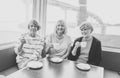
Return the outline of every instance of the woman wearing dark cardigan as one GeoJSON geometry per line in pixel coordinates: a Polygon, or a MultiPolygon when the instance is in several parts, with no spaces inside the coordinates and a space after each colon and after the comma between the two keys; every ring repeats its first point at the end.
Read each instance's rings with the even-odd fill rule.
{"type": "Polygon", "coordinates": [[[84,23],[80,26],[80,28],[81,32],[83,36],[84,37],[80,37],[75,40],[73,46],[71,48],[70,55],[69,53],[68,59],[74,61],[78,62],[79,64],[79,62],[86,63],[94,65],[98,65],[97,66],[100,64],[101,58],[101,50],[102,52],[101,47],[101,42],[93,36],[90,34],[93,32],[93,28],[91,24],[91,23],[86,22],[84,23]]]}

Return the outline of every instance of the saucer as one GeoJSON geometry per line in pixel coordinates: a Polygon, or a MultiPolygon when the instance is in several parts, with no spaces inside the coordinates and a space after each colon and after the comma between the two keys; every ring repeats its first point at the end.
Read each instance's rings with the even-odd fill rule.
{"type": "Polygon", "coordinates": [[[85,71],[89,71],[91,68],[92,67],[88,64],[83,63],[80,63],[76,64],[76,67],[81,70],[85,71]]]}
{"type": "Polygon", "coordinates": [[[39,69],[43,67],[43,63],[38,61],[30,61],[27,65],[28,68],[33,69],[39,69]]]}
{"type": "Polygon", "coordinates": [[[60,63],[64,60],[62,58],[58,57],[53,57],[49,59],[51,62],[56,63],[60,63]]]}

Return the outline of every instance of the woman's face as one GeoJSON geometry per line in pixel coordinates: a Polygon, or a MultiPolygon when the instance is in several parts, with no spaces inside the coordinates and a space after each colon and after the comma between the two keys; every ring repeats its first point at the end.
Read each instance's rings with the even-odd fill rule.
{"type": "Polygon", "coordinates": [[[63,33],[65,30],[65,25],[60,23],[59,23],[56,28],[56,32],[59,36],[65,34],[63,33]]]}
{"type": "Polygon", "coordinates": [[[36,26],[32,24],[31,24],[29,29],[30,31],[30,32],[35,34],[37,31],[37,26],[36,26]]]}
{"type": "Polygon", "coordinates": [[[82,32],[80,33],[84,36],[82,37],[86,37],[90,36],[91,32],[91,29],[84,29],[80,31],[82,32]]]}

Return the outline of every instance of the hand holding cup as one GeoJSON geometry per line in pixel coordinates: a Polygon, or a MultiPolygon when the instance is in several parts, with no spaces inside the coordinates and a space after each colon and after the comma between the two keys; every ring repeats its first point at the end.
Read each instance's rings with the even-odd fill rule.
{"type": "Polygon", "coordinates": [[[76,49],[77,48],[81,46],[80,43],[81,42],[76,42],[75,45],[76,49]]]}
{"type": "Polygon", "coordinates": [[[79,46],[80,48],[80,42],[76,42],[75,45],[75,46],[72,52],[72,55],[76,55],[76,51],[79,46]]]}
{"type": "Polygon", "coordinates": [[[21,39],[21,43],[23,44],[27,42],[26,41],[25,39],[21,39]]]}

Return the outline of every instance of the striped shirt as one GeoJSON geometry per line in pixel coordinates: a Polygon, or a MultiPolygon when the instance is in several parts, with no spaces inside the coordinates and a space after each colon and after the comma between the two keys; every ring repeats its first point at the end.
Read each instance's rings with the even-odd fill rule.
{"type": "Polygon", "coordinates": [[[35,53],[37,54],[40,54],[40,56],[44,47],[44,39],[38,35],[34,36],[36,37],[32,37],[28,34],[30,33],[25,33],[24,35],[23,33],[19,39],[18,43],[16,47],[16,50],[14,51],[18,52],[18,48],[21,43],[21,41],[20,43],[21,39],[25,39],[26,43],[24,44],[22,48],[23,52],[22,56],[26,57],[30,57],[28,56],[35,53]]]}

